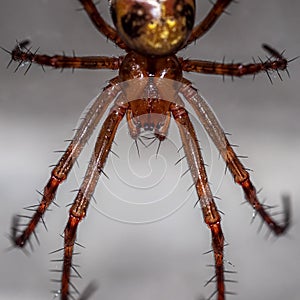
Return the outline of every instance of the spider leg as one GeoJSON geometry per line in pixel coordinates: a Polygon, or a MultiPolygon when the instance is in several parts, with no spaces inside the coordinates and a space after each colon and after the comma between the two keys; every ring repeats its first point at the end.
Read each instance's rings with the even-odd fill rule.
{"type": "Polygon", "coordinates": [[[65,300],[69,299],[70,287],[70,278],[72,266],[72,259],[74,246],[76,238],[77,227],[80,221],[86,216],[86,212],[91,198],[94,192],[97,183],[111,148],[117,128],[125,113],[127,108],[126,104],[122,105],[115,105],[112,109],[105,121],[98,136],[93,154],[90,160],[85,176],[75,200],[69,212],[69,219],[64,232],[64,249],[63,270],[62,277],[61,300],[65,300]]]}
{"type": "Polygon", "coordinates": [[[246,199],[262,218],[271,230],[273,232],[277,235],[283,234],[288,228],[290,224],[290,206],[288,198],[284,198],[284,221],[282,225],[278,223],[269,215],[264,206],[258,201],[256,190],[251,181],[250,176],[243,165],[238,158],[229,142],[214,113],[206,102],[189,83],[182,86],[181,91],[184,96],[193,108],[207,132],[215,144],[224,160],[228,168],[234,177],[234,181],[242,187],[246,199]]]}
{"type": "Polygon", "coordinates": [[[182,60],[182,63],[181,63],[183,71],[200,73],[207,74],[212,74],[216,75],[241,77],[242,76],[252,74],[254,75],[260,72],[264,72],[268,73],[270,71],[286,70],[288,62],[281,53],[279,53],[274,49],[269,46],[264,44],[263,47],[271,56],[265,61],[260,60],[259,62],[253,61],[255,62],[247,64],[237,63],[233,63],[215,62],[199,60],[189,60],[191,59],[182,60]]]}
{"type": "Polygon", "coordinates": [[[52,56],[37,54],[37,51],[33,52],[29,49],[27,47],[30,42],[28,40],[24,40],[16,45],[16,47],[10,52],[12,60],[20,62],[16,70],[17,71],[22,64],[29,63],[29,67],[27,69],[25,74],[33,62],[42,66],[50,66],[54,68],[60,68],[62,69],[67,68],[76,69],[74,68],[89,69],[108,69],[117,70],[121,63],[122,58],[111,57],[103,56],[96,56],[76,57],[75,54],[70,57],[63,55],[56,55],[52,56]]]}
{"type": "Polygon", "coordinates": [[[192,32],[190,37],[187,42],[184,46],[185,47],[189,44],[193,42],[204,35],[204,34],[210,30],[210,29],[222,14],[230,3],[234,1],[235,0],[217,0],[205,18],[196,26],[194,28],[192,32]]]}
{"type": "Polygon", "coordinates": [[[225,291],[223,258],[224,238],[221,227],[221,218],[214,201],[208,181],[206,172],[198,141],[194,129],[187,112],[183,107],[176,104],[171,104],[171,110],[174,118],[178,126],[184,149],[195,186],[199,198],[199,202],[202,209],[204,220],[210,229],[212,236],[212,246],[215,262],[215,269],[217,288],[218,300],[224,300],[226,292],[225,291]]]}
{"type": "Polygon", "coordinates": [[[88,15],[90,19],[99,32],[115,43],[116,45],[122,49],[127,49],[127,47],[123,41],[119,36],[119,35],[115,29],[105,22],[105,21],[101,16],[92,0],[79,0],[83,6],[84,9],[88,15]]]}
{"type": "Polygon", "coordinates": [[[67,177],[73,165],[80,153],[86,143],[109,105],[114,99],[120,90],[116,79],[112,79],[110,83],[96,99],[88,111],[85,117],[82,121],[74,136],[65,152],[52,171],[51,176],[44,189],[41,201],[26,227],[18,237],[16,233],[16,228],[11,229],[13,232],[12,237],[14,244],[19,247],[24,247],[37,225],[42,219],[45,212],[54,199],[58,187],[67,177]]]}

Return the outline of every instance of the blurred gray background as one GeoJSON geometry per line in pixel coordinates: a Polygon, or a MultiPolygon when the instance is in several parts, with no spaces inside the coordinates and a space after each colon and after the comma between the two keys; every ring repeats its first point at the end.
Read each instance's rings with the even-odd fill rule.
{"type": "MultiPolygon", "coordinates": [[[[240,205],[243,201],[242,193],[229,174],[223,178],[224,164],[208,171],[212,182],[221,183],[220,188],[212,187],[221,200],[217,205],[225,214],[222,218],[227,245],[225,256],[226,269],[239,272],[231,278],[239,282],[228,285],[228,290],[238,293],[228,299],[281,299],[297,300],[300,273],[299,203],[300,103],[299,95],[300,71],[300,60],[296,60],[289,66],[290,80],[284,72],[282,82],[276,74],[272,74],[273,86],[265,74],[234,80],[202,75],[186,75],[210,103],[226,131],[231,133],[231,142],[239,145],[238,153],[250,157],[243,162],[255,172],[250,173],[257,188],[263,187],[260,198],[269,204],[281,207],[280,196],[286,193],[292,197],[293,223],[288,235],[278,238],[265,239],[266,227],[257,233],[260,221],[256,220],[251,226],[252,209],[247,205],[240,205]]],[[[41,243],[29,257],[17,250],[7,251],[11,244],[7,238],[13,214],[23,213],[22,208],[36,203],[39,198],[35,190],[41,190],[51,174],[48,166],[56,162],[59,156],[52,151],[66,148],[64,140],[72,137],[72,132],[83,110],[116,73],[111,71],[63,71],[48,69],[44,73],[40,66],[32,66],[25,77],[23,67],[14,73],[16,63],[5,69],[10,57],[0,50],[0,169],[0,196],[1,200],[0,221],[0,299],[53,299],[49,291],[59,288],[50,282],[50,278],[58,278],[58,274],[49,274],[48,269],[61,267],[49,261],[54,258],[47,253],[62,246],[61,234],[67,220],[67,205],[75,195],[69,191],[78,187],[76,176],[80,179],[89,156],[85,157],[68,182],[62,185],[55,201],[61,206],[46,215],[47,233],[41,225],[37,232],[41,243]]],[[[118,180],[100,180],[96,196],[97,209],[91,208],[79,229],[78,241],[86,247],[77,258],[83,280],[77,280],[76,285],[81,292],[92,279],[100,285],[94,299],[175,299],[200,299],[209,295],[214,290],[214,286],[204,287],[205,282],[213,275],[213,270],[205,266],[213,262],[211,254],[201,255],[210,249],[210,233],[203,223],[201,210],[192,208],[197,197],[193,191],[185,192],[192,182],[188,175],[178,182],[182,195],[177,192],[172,197],[186,200],[166,217],[158,216],[159,221],[138,225],[128,222],[119,222],[100,213],[102,201],[111,201],[100,193],[110,184],[108,191],[117,190],[118,180]]],[[[223,59],[248,62],[254,57],[265,56],[260,44],[269,43],[280,51],[286,49],[286,57],[292,58],[300,54],[299,16],[300,2],[289,0],[242,1],[229,7],[230,15],[224,15],[207,35],[179,55],[186,57],[216,60],[223,59]]],[[[64,52],[71,55],[74,49],[78,55],[118,55],[122,52],[100,35],[93,27],[76,0],[1,1],[0,18],[0,46],[11,50],[15,45],[15,41],[30,38],[34,49],[40,48],[39,52],[51,54],[64,52]]],[[[203,0],[198,7],[198,19],[204,16],[211,4],[203,0]]],[[[165,160],[172,164],[177,160],[176,147],[173,156],[168,154],[165,160]]],[[[213,159],[208,148],[209,165],[219,163],[217,153],[213,159]]],[[[107,2],[102,0],[98,8],[107,16],[107,2]]],[[[122,154],[121,137],[113,151],[122,154]]],[[[133,193],[136,202],[145,200],[137,193],[133,193]]],[[[107,169],[107,174],[113,178],[114,169],[107,169]]],[[[143,220],[131,215],[131,221],[143,220]]],[[[142,212],[147,218],[147,204],[142,212]]],[[[168,150],[167,143],[161,154],[168,150]]],[[[150,216],[148,221],[156,219],[150,216]]]]}

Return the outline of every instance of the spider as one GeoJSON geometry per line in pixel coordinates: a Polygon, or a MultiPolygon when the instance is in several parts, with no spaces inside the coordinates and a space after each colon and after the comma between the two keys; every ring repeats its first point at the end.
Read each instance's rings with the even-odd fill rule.
{"type": "MultiPolygon", "coordinates": [[[[223,249],[224,251],[224,237],[221,226],[221,218],[209,185],[198,139],[182,99],[188,102],[193,109],[224,160],[236,183],[242,187],[246,200],[275,235],[284,234],[290,225],[290,206],[288,198],[284,198],[284,216],[282,225],[276,222],[268,212],[266,206],[259,202],[256,190],[252,183],[248,172],[238,158],[220,125],[214,113],[189,80],[183,77],[182,72],[189,72],[236,77],[264,72],[270,77],[269,72],[287,71],[288,62],[280,52],[267,45],[262,46],[271,56],[264,61],[254,61],[248,64],[216,62],[186,59],[176,56],[176,53],[207,33],[233,0],[217,0],[203,20],[194,26],[195,0],[110,0],[111,15],[115,28],[107,24],[101,16],[92,0],[80,0],[83,8],[98,31],[112,41],[127,54],[119,57],[83,57],[59,55],[51,56],[39,54],[28,48],[29,40],[21,41],[10,53],[13,61],[20,61],[19,66],[28,63],[28,70],[32,63],[57,68],[110,69],[119,71],[118,75],[110,81],[89,109],[66,150],[54,168],[42,194],[42,198],[37,208],[31,207],[35,211],[25,228],[19,233],[17,216],[13,221],[12,239],[15,246],[23,248],[35,232],[37,224],[43,222],[43,215],[53,201],[59,185],[65,180],[93,131],[105,113],[109,111],[100,131],[85,175],[76,197],[69,211],[69,218],[64,231],[63,263],[60,294],[62,300],[73,298],[72,291],[74,287],[70,279],[72,270],[76,272],[72,260],[78,225],[86,215],[97,182],[101,174],[105,175],[104,166],[111,149],[118,126],[123,118],[127,119],[129,134],[137,145],[141,135],[146,132],[151,132],[156,140],[163,142],[167,136],[171,117],[173,117],[178,128],[195,189],[198,196],[197,204],[202,209],[204,221],[211,232],[215,271],[215,275],[211,280],[216,282],[216,290],[209,298],[216,296],[218,300],[225,299],[226,294],[230,294],[225,287],[223,249]]],[[[79,299],[88,299],[92,288],[90,288],[79,299]]]]}

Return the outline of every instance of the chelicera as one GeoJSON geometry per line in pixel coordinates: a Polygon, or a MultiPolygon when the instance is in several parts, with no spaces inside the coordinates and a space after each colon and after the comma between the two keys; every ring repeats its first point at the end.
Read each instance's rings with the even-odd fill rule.
{"type": "MultiPolygon", "coordinates": [[[[118,75],[112,79],[90,108],[75,134],[64,154],[53,169],[49,180],[44,189],[41,200],[25,229],[19,233],[15,217],[12,236],[12,240],[17,247],[24,247],[34,233],[37,225],[43,219],[43,215],[54,199],[58,186],[65,180],[89,138],[106,111],[110,109],[99,133],[87,171],[76,197],[69,211],[69,218],[64,232],[63,263],[60,293],[61,300],[73,298],[71,290],[75,288],[71,282],[72,259],[78,225],[85,216],[97,182],[101,174],[105,174],[103,169],[121,120],[126,117],[131,138],[137,143],[142,132],[148,131],[160,142],[164,141],[167,135],[171,117],[173,117],[178,127],[188,165],[198,197],[197,203],[202,209],[204,220],[211,232],[212,238],[212,250],[214,257],[216,290],[210,298],[215,296],[219,300],[223,300],[228,292],[225,287],[223,255],[224,238],[221,226],[221,219],[210,188],[197,136],[182,99],[183,97],[191,106],[219,151],[234,179],[242,187],[246,199],[252,207],[274,234],[279,235],[285,233],[290,223],[290,208],[288,200],[284,201],[284,216],[282,224],[277,223],[267,211],[266,207],[259,202],[255,188],[251,182],[249,174],[235,153],[212,110],[189,81],[183,76],[183,72],[192,72],[235,77],[264,72],[269,76],[269,72],[287,70],[288,61],[277,51],[267,45],[262,46],[271,55],[266,60],[247,64],[218,62],[186,59],[176,56],[177,52],[204,35],[214,24],[233,0],[217,0],[203,20],[194,27],[195,11],[195,0],[110,0],[111,14],[115,28],[106,23],[91,0],[80,0],[83,8],[98,31],[112,41],[127,54],[119,57],[100,57],[54,56],[42,55],[32,51],[27,47],[28,41],[20,42],[10,53],[13,61],[19,61],[21,65],[27,62],[30,68],[32,63],[57,68],[110,69],[119,71],[118,75]]],[[[80,298],[88,299],[87,295],[80,298]]]]}

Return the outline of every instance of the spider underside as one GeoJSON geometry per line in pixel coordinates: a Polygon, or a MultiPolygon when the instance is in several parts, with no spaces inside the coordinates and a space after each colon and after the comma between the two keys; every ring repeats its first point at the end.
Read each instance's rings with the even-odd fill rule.
{"type": "MultiPolygon", "coordinates": [[[[197,137],[187,111],[184,107],[183,98],[191,105],[205,129],[219,151],[234,179],[243,189],[245,198],[274,234],[279,235],[287,231],[290,223],[290,210],[288,198],[284,202],[284,216],[282,224],[277,223],[266,210],[265,206],[259,202],[255,188],[251,182],[249,174],[235,153],[212,110],[188,80],[182,76],[183,71],[235,77],[266,72],[269,77],[269,72],[287,70],[288,61],[278,52],[268,45],[262,46],[271,56],[265,61],[254,61],[248,64],[219,62],[185,59],[174,54],[204,35],[218,19],[233,0],[217,0],[205,18],[194,27],[195,0],[169,0],[163,1],[131,0],[111,0],[111,13],[116,29],[107,24],[101,16],[92,0],[79,0],[97,30],[126,52],[126,56],[114,57],[84,57],[57,55],[53,56],[41,55],[27,47],[28,41],[21,42],[10,52],[12,60],[21,62],[17,68],[27,61],[29,70],[32,63],[57,68],[110,69],[119,71],[118,75],[110,81],[88,111],[63,155],[54,168],[42,194],[42,199],[26,227],[20,234],[17,225],[18,221],[15,217],[11,238],[17,247],[24,247],[29,240],[39,222],[43,222],[43,215],[54,199],[58,186],[65,180],[89,138],[106,111],[110,109],[97,138],[96,144],[84,178],[69,212],[69,218],[64,232],[63,263],[60,294],[60,300],[74,298],[72,291],[76,289],[70,280],[71,271],[76,269],[72,264],[73,251],[76,239],[77,226],[85,216],[97,182],[101,174],[105,174],[103,169],[114,139],[118,126],[123,118],[126,117],[130,135],[136,143],[142,131],[151,131],[159,142],[163,142],[167,135],[171,117],[173,117],[178,127],[184,150],[198,197],[197,203],[202,209],[204,220],[211,232],[212,238],[212,250],[215,262],[215,275],[212,280],[216,281],[216,290],[209,298],[216,296],[218,300],[223,300],[229,292],[225,288],[223,258],[224,238],[221,227],[221,219],[209,185],[197,137]]],[[[79,299],[89,299],[93,289],[90,285],[79,299]]]]}

